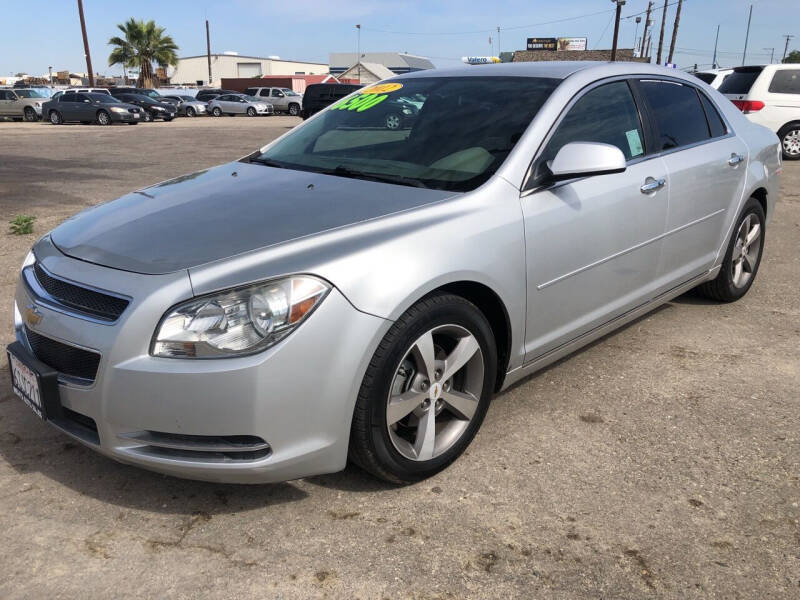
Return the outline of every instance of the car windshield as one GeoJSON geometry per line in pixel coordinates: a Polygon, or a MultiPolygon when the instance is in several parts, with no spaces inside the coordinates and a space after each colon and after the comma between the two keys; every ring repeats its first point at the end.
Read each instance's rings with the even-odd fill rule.
{"type": "Polygon", "coordinates": [[[196,98],[191,96],[185,95],[181,95],[179,96],[175,96],[173,97],[183,101],[188,102],[196,101],[196,98]]]}
{"type": "Polygon", "coordinates": [[[748,93],[753,84],[760,74],[764,67],[742,67],[734,70],[734,72],[727,77],[720,86],[718,91],[723,94],[736,94],[743,95],[748,93]]]}
{"type": "Polygon", "coordinates": [[[284,88],[280,88],[280,90],[284,92],[287,96],[298,96],[298,94],[292,90],[290,89],[284,88]]]}
{"type": "Polygon", "coordinates": [[[154,90],[147,90],[142,92],[142,95],[145,95],[155,100],[160,100],[162,97],[159,93],[154,90]]]}
{"type": "Polygon", "coordinates": [[[499,168],[560,80],[546,78],[461,76],[400,79],[364,88],[334,104],[314,119],[297,128],[263,152],[253,155],[249,160],[273,166],[423,187],[467,192],[481,185],[499,168]],[[398,100],[405,97],[415,98],[419,106],[398,100]]]}
{"type": "Polygon", "coordinates": [[[254,96],[246,95],[247,96],[243,96],[247,101],[252,102],[263,102],[264,100],[254,96]]]}
{"type": "Polygon", "coordinates": [[[35,90],[16,90],[17,95],[22,98],[45,98],[45,96],[35,90]]]}

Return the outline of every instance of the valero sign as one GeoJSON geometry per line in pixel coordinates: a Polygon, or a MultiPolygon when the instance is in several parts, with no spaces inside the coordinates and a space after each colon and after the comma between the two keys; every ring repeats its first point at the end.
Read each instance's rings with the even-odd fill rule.
{"type": "Polygon", "coordinates": [[[472,65],[501,63],[499,57],[489,56],[466,56],[462,58],[462,62],[472,65]]]}

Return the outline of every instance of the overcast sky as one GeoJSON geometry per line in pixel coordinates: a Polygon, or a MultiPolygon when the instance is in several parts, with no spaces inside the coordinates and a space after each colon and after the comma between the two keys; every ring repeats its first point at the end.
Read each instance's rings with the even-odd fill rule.
{"type": "MultiPolygon", "coordinates": [[[[611,48],[614,4],[608,0],[413,1],[377,0],[191,0],[185,3],[172,0],[83,0],[95,72],[121,74],[121,67],[108,68],[108,39],[118,33],[115,25],[131,17],[154,20],[172,35],[184,56],[205,54],[205,18],[211,21],[212,52],[234,51],[255,56],[279,55],[283,58],[327,62],[329,52],[356,51],[356,23],[362,24],[361,51],[403,51],[430,57],[437,66],[451,66],[465,55],[491,55],[490,34],[494,42],[494,55],[501,51],[524,49],[527,37],[588,37],[589,48],[611,48]]],[[[675,58],[679,66],[711,65],[716,25],[720,25],[718,62],[725,66],[741,64],[749,5],[754,4],[747,63],[769,62],[771,47],[779,60],[784,49],[783,33],[797,36],[789,46],[800,50],[800,0],[684,0],[675,58]]],[[[75,0],[0,0],[0,76],[20,72],[41,75],[51,66],[56,70],[86,71],[75,0]]],[[[635,18],[623,18],[647,9],[647,0],[628,0],[623,8],[619,47],[632,48],[636,31],[635,18]]],[[[653,55],[655,55],[663,0],[655,0],[653,55]]],[[[668,6],[665,52],[669,44],[676,6],[668,6]]]]}

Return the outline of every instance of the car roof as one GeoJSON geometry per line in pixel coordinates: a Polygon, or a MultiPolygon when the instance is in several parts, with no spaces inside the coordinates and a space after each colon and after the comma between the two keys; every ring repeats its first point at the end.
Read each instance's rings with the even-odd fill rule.
{"type": "Polygon", "coordinates": [[[544,61],[542,62],[526,62],[474,65],[467,65],[452,68],[423,70],[401,75],[403,79],[435,77],[503,76],[512,77],[536,77],[558,79],[565,79],[571,75],[580,72],[599,78],[623,75],[658,75],[674,77],[691,81],[691,76],[682,71],[639,62],[571,61],[544,61]]]}

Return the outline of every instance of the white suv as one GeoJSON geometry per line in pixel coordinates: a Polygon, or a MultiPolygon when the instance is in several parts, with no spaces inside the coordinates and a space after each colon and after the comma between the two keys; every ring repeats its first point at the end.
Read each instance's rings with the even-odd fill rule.
{"type": "Polygon", "coordinates": [[[713,69],[694,73],[694,75],[715,89],[718,89],[724,80],[728,78],[729,75],[733,73],[733,68],[727,68],[725,69],[713,69]]]}
{"type": "Polygon", "coordinates": [[[780,64],[778,65],[746,66],[734,68],[733,73],[727,77],[719,88],[719,92],[728,98],[752,121],[775,131],[780,139],[784,158],[791,160],[800,160],[800,64],[780,64]]]}

